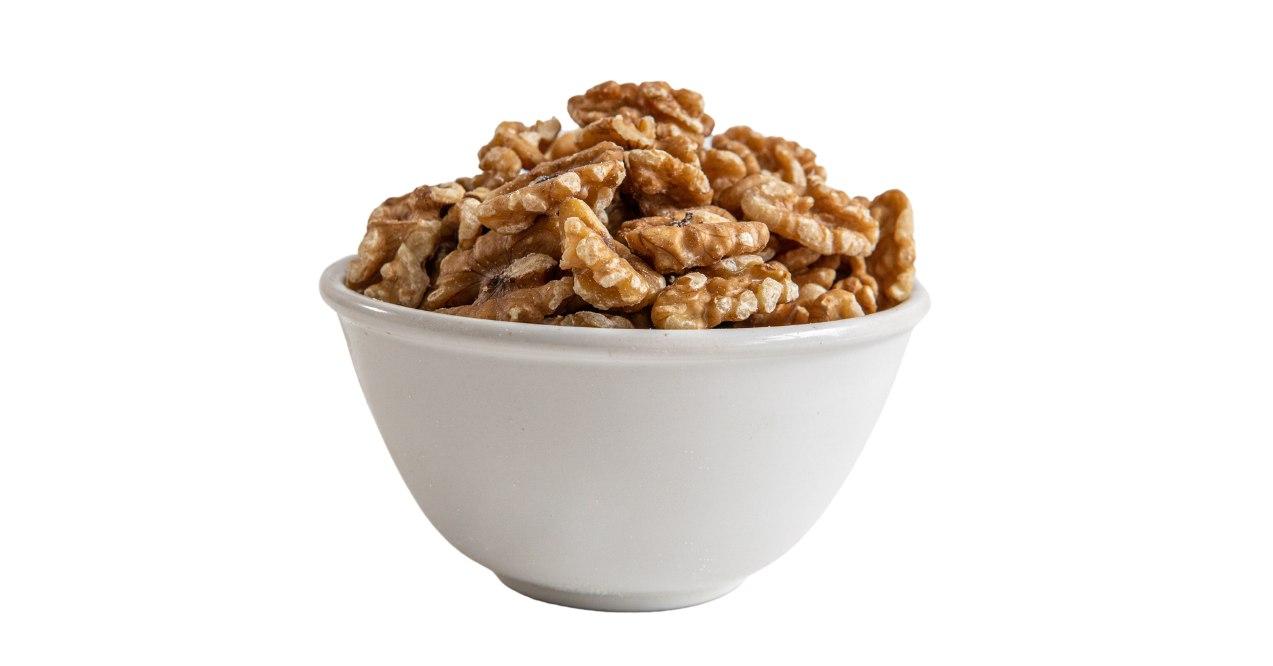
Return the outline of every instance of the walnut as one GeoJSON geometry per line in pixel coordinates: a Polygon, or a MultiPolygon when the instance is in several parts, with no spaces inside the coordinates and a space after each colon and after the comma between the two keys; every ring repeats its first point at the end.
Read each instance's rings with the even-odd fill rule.
{"type": "Polygon", "coordinates": [[[476,199],[479,202],[485,201],[490,195],[493,190],[487,187],[479,186],[468,190],[465,193],[465,197],[476,199]]]}
{"type": "Polygon", "coordinates": [[[478,196],[471,196],[471,191],[461,201],[450,208],[443,220],[447,236],[454,238],[459,248],[467,249],[471,247],[483,230],[480,220],[475,212],[482,201],[478,196]]]}
{"type": "Polygon", "coordinates": [[[634,327],[632,321],[622,315],[615,315],[586,310],[546,320],[545,323],[563,326],[595,328],[617,328],[630,329],[634,327]]]}
{"type": "Polygon", "coordinates": [[[733,184],[714,191],[713,198],[713,204],[727,210],[738,217],[746,217],[741,204],[742,197],[770,177],[772,176],[762,173],[747,175],[733,184]]]}
{"type": "Polygon", "coordinates": [[[586,203],[577,199],[569,199],[561,205],[557,215],[562,231],[561,268],[572,270],[575,278],[574,290],[583,300],[597,308],[625,311],[637,310],[649,305],[665,284],[663,277],[648,266],[625,246],[615,241],[605,227],[586,203]]]}
{"type": "Polygon", "coordinates": [[[865,258],[851,257],[847,259],[850,266],[850,275],[836,282],[832,287],[853,293],[865,313],[870,314],[878,311],[878,302],[879,286],[875,278],[867,271],[865,258]]]}
{"type": "Polygon", "coordinates": [[[713,148],[705,151],[701,161],[701,167],[708,179],[713,190],[723,190],[731,187],[747,175],[747,168],[741,157],[735,153],[713,148]]]}
{"type": "Polygon", "coordinates": [[[795,247],[779,252],[776,256],[776,260],[782,263],[794,274],[809,270],[815,264],[825,256],[804,246],[796,245],[795,247]]]}
{"type": "Polygon", "coordinates": [[[435,286],[426,296],[424,306],[427,310],[473,303],[487,283],[497,280],[509,265],[519,258],[531,254],[543,254],[558,259],[561,255],[561,235],[559,222],[555,218],[545,217],[525,231],[515,234],[489,233],[478,237],[471,248],[457,250],[449,254],[441,263],[435,286]]]}
{"type": "Polygon", "coordinates": [[[762,172],[759,160],[754,151],[743,142],[723,135],[716,135],[712,141],[713,149],[735,155],[742,162],[744,169],[744,175],[756,175],[762,172]]]}
{"type": "Polygon", "coordinates": [[[800,286],[811,283],[816,284],[826,289],[830,289],[836,281],[836,273],[835,269],[823,268],[812,268],[805,271],[793,274],[792,278],[795,283],[800,286]]]}
{"type": "Polygon", "coordinates": [[[768,314],[758,313],[741,325],[748,326],[774,326],[824,322],[861,316],[865,313],[853,294],[840,288],[828,289],[818,284],[806,283],[800,287],[798,297],[793,301],[780,305],[768,314]]]}
{"type": "Polygon", "coordinates": [[[545,213],[569,196],[576,196],[589,204],[596,213],[601,213],[611,204],[618,187],[624,180],[626,173],[622,159],[624,151],[615,144],[604,142],[585,150],[548,162],[544,162],[493,190],[477,211],[481,224],[501,233],[514,233],[529,226],[538,215],[545,213]]]}
{"type": "Polygon", "coordinates": [[[830,289],[807,305],[811,323],[833,321],[863,316],[864,312],[853,293],[840,289],[830,289]]]}
{"type": "Polygon", "coordinates": [[[558,259],[548,255],[539,253],[531,253],[514,260],[498,273],[484,281],[474,304],[478,304],[502,296],[508,292],[544,284],[557,272],[558,259]]]}
{"type": "Polygon", "coordinates": [[[653,147],[669,154],[681,161],[701,169],[700,155],[701,143],[698,137],[682,134],[678,134],[657,139],[653,147]]]}
{"type": "Polygon", "coordinates": [[[516,177],[523,169],[523,160],[514,150],[504,147],[496,146],[482,154],[479,159],[479,168],[481,172],[476,176],[465,181],[466,189],[489,188],[498,186],[516,177]]]}
{"type": "MultiPolygon", "coordinates": [[[[827,192],[821,191],[822,197],[802,196],[795,186],[771,176],[763,176],[741,196],[741,208],[748,218],[764,222],[774,233],[796,241],[820,254],[837,254],[860,256],[868,254],[874,246],[878,228],[868,209],[858,202],[847,197],[834,198],[827,192]],[[821,206],[817,204],[828,204],[834,207],[821,206]]],[[[815,186],[823,187],[816,181],[810,181],[810,192],[815,186]]]]}
{"type": "Polygon", "coordinates": [[[487,299],[472,304],[437,310],[441,313],[468,317],[506,321],[536,323],[541,322],[548,316],[556,312],[573,297],[572,277],[567,276],[541,285],[504,291],[487,299]]]}
{"type": "Polygon", "coordinates": [[[766,262],[757,255],[743,255],[724,259],[706,268],[704,272],[710,277],[719,277],[729,279],[747,279],[759,299],[760,312],[770,312],[777,304],[789,302],[798,296],[798,287],[791,279],[789,271],[783,266],[775,262],[766,262]]]}
{"type": "Polygon", "coordinates": [[[742,213],[741,198],[766,176],[778,179],[791,185],[795,196],[804,195],[810,179],[825,179],[825,170],[817,165],[814,153],[795,142],[778,137],[766,137],[745,126],[729,128],[724,134],[713,137],[713,149],[704,154],[704,169],[710,176],[715,193],[715,203],[737,213],[742,213]]]}
{"type": "Polygon", "coordinates": [[[748,321],[738,323],[739,326],[750,327],[792,325],[810,323],[810,317],[808,306],[818,297],[827,292],[826,288],[811,283],[800,286],[797,298],[789,302],[781,304],[768,314],[760,313],[753,315],[748,321]]]}
{"type": "MultiPolygon", "coordinates": [[[[861,235],[868,241],[873,249],[879,239],[880,229],[878,221],[871,212],[871,201],[863,197],[850,197],[842,191],[827,186],[824,180],[816,177],[809,180],[806,192],[814,202],[813,209],[826,219],[848,228],[861,235]]],[[[839,253],[851,256],[864,256],[851,253],[839,253]]]]}
{"type": "Polygon", "coordinates": [[[688,209],[677,217],[648,217],[628,221],[623,224],[618,235],[634,252],[651,261],[655,269],[662,273],[678,273],[695,266],[705,266],[728,257],[759,252],[769,241],[769,229],[761,223],[752,221],[737,221],[721,215],[709,208],[688,209]]]}
{"type": "Polygon", "coordinates": [[[915,253],[912,211],[907,196],[899,190],[889,190],[876,197],[871,204],[872,215],[880,222],[880,239],[875,251],[867,257],[866,264],[870,274],[878,281],[879,290],[877,296],[880,309],[891,307],[906,300],[913,289],[915,253]]]}
{"type": "Polygon", "coordinates": [[[574,154],[579,151],[578,141],[581,134],[581,129],[574,129],[560,133],[550,146],[547,152],[546,157],[550,160],[554,160],[574,154]]]}
{"type": "Polygon", "coordinates": [[[420,220],[439,219],[441,211],[445,206],[457,203],[464,194],[462,186],[454,182],[433,186],[422,186],[405,195],[388,199],[371,212],[368,220],[366,233],[358,249],[358,256],[348,264],[345,283],[352,289],[361,291],[375,282],[381,268],[395,256],[399,247],[418,228],[420,220]]]}
{"type": "Polygon", "coordinates": [[[744,321],[757,313],[771,313],[780,305],[796,298],[799,292],[785,268],[777,264],[764,262],[754,254],[722,260],[701,272],[692,272],[679,277],[656,297],[651,313],[655,327],[665,329],[697,329],[712,328],[726,321],[744,321]]]}
{"type": "MultiPolygon", "coordinates": [[[[756,161],[755,165],[761,170],[780,175],[784,181],[802,188],[807,175],[825,179],[825,170],[816,164],[816,153],[795,142],[779,137],[767,137],[746,126],[736,126],[713,138],[713,146],[737,152],[741,155],[749,153],[756,161]],[[739,147],[746,147],[745,152],[739,147]]],[[[748,162],[749,173],[756,173],[748,162]]]]}
{"type": "Polygon", "coordinates": [[[685,162],[662,150],[629,150],[625,155],[628,177],[623,186],[636,200],[646,215],[665,215],[670,209],[702,206],[712,203],[712,192],[710,184],[704,172],[693,164],[685,162]]]}
{"type": "Polygon", "coordinates": [[[666,289],[659,293],[651,312],[653,323],[657,328],[689,330],[711,328],[725,321],[743,321],[756,312],[758,307],[755,295],[743,285],[727,280],[717,278],[714,285],[704,273],[692,272],[676,278],[666,289]]]}
{"type": "Polygon", "coordinates": [[[682,133],[704,136],[710,135],[714,127],[714,120],[703,112],[702,95],[686,89],[674,89],[665,82],[628,83],[624,84],[608,81],[591,88],[582,95],[571,97],[567,104],[568,113],[581,127],[607,116],[621,115],[634,122],[647,115],[653,116],[657,124],[658,136],[666,136],[682,133]]]}
{"type": "Polygon", "coordinates": [[[645,116],[634,122],[621,114],[598,119],[583,127],[579,132],[576,142],[576,150],[582,150],[607,141],[619,145],[626,149],[647,149],[655,146],[655,120],[650,116],[645,116]]]}
{"type": "Polygon", "coordinates": [[[519,157],[521,168],[531,168],[545,160],[545,152],[557,136],[561,128],[560,122],[554,117],[546,121],[539,121],[529,127],[519,122],[507,121],[498,125],[492,139],[478,151],[479,163],[491,151],[497,148],[507,149],[519,157]]]}
{"type": "Polygon", "coordinates": [[[442,238],[442,221],[435,219],[423,219],[415,222],[415,227],[398,248],[394,258],[380,268],[380,281],[367,287],[364,293],[368,296],[382,301],[413,308],[419,305],[430,282],[426,264],[432,257],[442,238]]]}
{"type": "Polygon", "coordinates": [[[523,187],[500,194],[494,194],[476,208],[475,215],[480,224],[504,235],[524,230],[534,223],[535,219],[568,198],[578,195],[582,186],[580,175],[573,171],[557,175],[548,175],[523,187]]]}
{"type": "Polygon", "coordinates": [[[818,255],[816,259],[807,265],[803,271],[793,271],[793,280],[799,285],[810,283],[818,284],[827,289],[831,289],[833,284],[836,280],[838,270],[842,262],[842,257],[838,255],[818,255]]]}
{"type": "Polygon", "coordinates": [[[737,218],[727,210],[718,206],[709,205],[688,209],[678,210],[677,214],[683,214],[692,210],[713,214],[729,221],[737,221],[737,218]]]}
{"type": "Polygon", "coordinates": [[[519,122],[507,121],[499,124],[491,140],[478,151],[480,174],[472,178],[460,179],[466,189],[472,190],[477,187],[497,187],[513,179],[525,168],[532,167],[546,160],[546,151],[560,132],[560,123],[555,117],[545,121],[539,121],[529,127],[519,122]]]}

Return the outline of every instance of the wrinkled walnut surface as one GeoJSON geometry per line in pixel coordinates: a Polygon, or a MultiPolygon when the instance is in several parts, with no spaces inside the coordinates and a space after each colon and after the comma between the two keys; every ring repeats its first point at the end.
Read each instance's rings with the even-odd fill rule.
{"type": "Polygon", "coordinates": [[[820,254],[839,254],[853,256],[863,256],[870,253],[874,246],[878,228],[867,207],[853,200],[832,199],[829,194],[825,200],[835,207],[819,206],[820,198],[801,196],[797,187],[778,179],[770,177],[763,179],[741,196],[740,202],[743,211],[748,217],[765,223],[773,233],[795,241],[820,254]]]}
{"type": "Polygon", "coordinates": [[[825,322],[869,315],[904,302],[914,289],[915,249],[911,204],[904,193],[891,189],[870,200],[835,189],[813,151],[797,142],[737,125],[717,134],[700,94],[662,82],[622,83],[607,81],[569,99],[566,110],[579,127],[565,130],[555,117],[529,124],[501,121],[477,153],[479,173],[385,200],[371,212],[358,253],[345,269],[347,287],[390,304],[461,316],[572,327],[692,329],[786,325],[825,322]]]}
{"type": "Polygon", "coordinates": [[[879,245],[866,261],[868,271],[878,282],[880,290],[878,296],[882,308],[890,307],[907,299],[913,289],[915,250],[912,212],[908,198],[900,190],[889,190],[875,198],[871,205],[872,212],[880,221],[881,231],[879,245]]]}
{"type": "Polygon", "coordinates": [[[366,233],[358,249],[358,256],[347,266],[346,283],[350,288],[362,290],[374,283],[382,266],[395,256],[398,248],[418,227],[421,220],[439,219],[443,208],[460,200],[464,194],[463,188],[454,182],[435,186],[423,186],[406,195],[390,198],[373,210],[368,219],[366,233]]]}
{"type": "Polygon", "coordinates": [[[461,316],[494,320],[533,323],[542,323],[546,317],[558,311],[573,294],[571,277],[564,277],[542,285],[522,288],[500,293],[496,296],[473,304],[444,309],[438,312],[461,316]]]}
{"type": "Polygon", "coordinates": [[[781,304],[796,299],[798,289],[783,266],[773,263],[765,263],[756,255],[746,255],[724,260],[706,268],[704,272],[691,272],[678,278],[656,298],[651,314],[655,327],[666,329],[701,329],[714,327],[722,323],[743,321],[754,315],[771,313],[781,304]]]}
{"type": "Polygon", "coordinates": [[[609,81],[593,87],[584,93],[570,98],[567,103],[569,116],[582,126],[608,116],[621,115],[635,122],[645,115],[654,117],[662,135],[686,133],[702,136],[709,135],[714,127],[714,120],[703,112],[704,106],[702,96],[690,90],[672,88],[667,82],[621,83],[609,81]]]}
{"type": "Polygon", "coordinates": [[[625,246],[615,240],[586,203],[577,199],[570,199],[561,206],[558,215],[562,231],[561,268],[573,270],[575,279],[574,290],[583,300],[597,308],[622,311],[638,310],[648,305],[665,285],[663,277],[648,266],[625,246]]]}
{"type": "Polygon", "coordinates": [[[592,311],[580,311],[571,314],[548,319],[545,323],[554,324],[562,326],[593,328],[623,328],[630,329],[634,328],[633,322],[625,316],[609,314],[592,311]]]}
{"type": "Polygon", "coordinates": [[[708,265],[725,258],[760,251],[769,241],[769,230],[764,224],[752,221],[739,221],[724,216],[709,208],[691,208],[674,217],[655,216],[626,221],[620,228],[619,236],[635,252],[651,262],[656,270],[664,274],[682,272],[691,267],[708,265]]]}

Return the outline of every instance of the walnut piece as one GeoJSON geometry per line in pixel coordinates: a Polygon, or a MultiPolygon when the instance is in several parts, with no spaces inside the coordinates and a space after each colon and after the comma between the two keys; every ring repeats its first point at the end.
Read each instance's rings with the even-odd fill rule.
{"type": "Polygon", "coordinates": [[[585,310],[547,320],[546,323],[563,326],[594,328],[618,328],[629,329],[634,328],[632,321],[623,316],[585,310]]]}
{"type": "Polygon", "coordinates": [[[782,263],[791,271],[795,274],[808,270],[815,264],[825,256],[815,251],[803,246],[798,245],[794,247],[778,253],[776,256],[776,260],[782,263]]]}
{"type": "Polygon", "coordinates": [[[758,313],[745,322],[744,326],[775,326],[825,322],[863,316],[864,312],[853,293],[837,288],[829,290],[819,284],[808,283],[800,287],[798,297],[793,301],[780,305],[770,313],[758,313]]]}
{"type": "Polygon", "coordinates": [[[557,136],[561,128],[560,122],[554,117],[546,121],[539,121],[529,127],[519,122],[507,121],[498,125],[492,139],[478,151],[479,162],[492,150],[498,148],[508,149],[518,157],[522,168],[531,168],[545,160],[545,152],[557,136]]]}
{"type": "Polygon", "coordinates": [[[714,120],[703,112],[703,99],[698,93],[685,89],[673,89],[668,83],[660,81],[637,84],[608,81],[591,88],[583,94],[571,97],[567,104],[568,113],[581,127],[608,116],[621,115],[634,122],[647,115],[655,117],[660,137],[681,133],[703,136],[710,135],[714,127],[714,120]]]}
{"type": "MultiPolygon", "coordinates": [[[[820,178],[809,178],[806,192],[813,201],[813,211],[817,212],[824,220],[849,229],[865,238],[873,250],[879,238],[880,230],[878,220],[872,215],[870,207],[871,201],[863,197],[851,197],[839,190],[830,187],[820,178]]],[[[844,252],[839,254],[854,256],[863,256],[858,254],[844,252]]]]}
{"type": "Polygon", "coordinates": [[[381,281],[367,287],[364,293],[368,296],[383,301],[411,308],[418,307],[430,282],[426,264],[432,257],[442,239],[442,221],[435,219],[423,219],[415,222],[416,229],[411,232],[397,249],[394,259],[385,264],[380,270],[381,281]]]}
{"type": "Polygon", "coordinates": [[[805,271],[793,274],[792,278],[795,283],[800,286],[807,284],[816,284],[826,289],[830,289],[836,281],[836,273],[835,269],[825,268],[811,268],[805,271]]]}
{"type": "Polygon", "coordinates": [[[572,278],[567,276],[541,285],[503,291],[497,295],[473,304],[447,308],[437,312],[468,317],[505,321],[535,323],[542,322],[546,317],[558,311],[573,295],[572,278]]]}
{"type": "Polygon", "coordinates": [[[747,167],[742,158],[735,153],[713,148],[705,151],[704,155],[701,161],[701,167],[708,179],[713,190],[717,191],[729,188],[748,175],[747,167]]]}
{"type": "Polygon", "coordinates": [[[494,194],[478,206],[475,212],[477,220],[481,225],[503,234],[509,234],[521,231],[533,224],[535,219],[568,198],[578,195],[582,186],[579,173],[567,172],[557,175],[548,175],[523,187],[500,194],[494,194]]]}
{"type": "Polygon", "coordinates": [[[812,323],[833,321],[863,316],[864,312],[853,293],[840,289],[832,289],[827,291],[806,306],[812,323]]]}
{"type": "Polygon", "coordinates": [[[352,289],[361,291],[375,282],[382,267],[395,256],[399,247],[418,228],[420,220],[439,219],[441,211],[445,206],[457,203],[464,196],[464,189],[458,184],[453,182],[435,186],[422,186],[405,195],[388,199],[371,212],[368,220],[366,233],[358,249],[358,256],[348,264],[345,283],[352,289]]]}
{"type": "Polygon", "coordinates": [[[483,282],[474,304],[479,304],[504,295],[512,291],[541,285],[546,283],[557,270],[557,259],[548,255],[537,253],[532,253],[515,259],[499,272],[483,282]]]}
{"type": "MultiPolygon", "coordinates": [[[[734,126],[713,138],[713,146],[737,152],[741,155],[748,153],[755,159],[755,166],[762,170],[780,175],[785,182],[802,187],[807,176],[825,178],[825,171],[816,162],[816,153],[795,142],[779,137],[767,137],[746,126],[734,126]]],[[[757,173],[753,169],[748,173],[757,173]]]]}
{"type": "Polygon", "coordinates": [[[913,289],[915,269],[915,250],[912,212],[908,198],[899,190],[894,189],[882,193],[871,202],[872,215],[880,221],[880,240],[875,250],[866,260],[868,272],[878,281],[879,291],[877,295],[881,309],[891,307],[906,300],[913,289]]]}
{"type": "Polygon", "coordinates": [[[877,281],[867,270],[865,258],[849,257],[848,261],[850,268],[850,275],[834,283],[833,288],[840,289],[853,293],[865,313],[870,314],[878,311],[878,302],[879,286],[877,281]]]}
{"type": "Polygon", "coordinates": [[[549,211],[567,198],[574,196],[586,201],[598,214],[610,205],[618,187],[624,180],[626,173],[622,159],[623,151],[616,144],[605,142],[584,150],[549,162],[544,162],[491,191],[476,212],[481,224],[500,233],[515,233],[531,225],[536,217],[549,211]]]}
{"type": "Polygon", "coordinates": [[[651,261],[655,269],[661,273],[679,273],[691,267],[708,265],[728,257],[759,252],[769,241],[769,230],[763,223],[752,221],[738,221],[722,215],[710,208],[692,208],[675,217],[649,217],[626,221],[620,228],[619,236],[634,252],[651,261]]]}
{"type": "Polygon", "coordinates": [[[525,231],[515,234],[488,233],[477,238],[471,248],[457,250],[449,254],[441,263],[435,287],[427,294],[424,305],[427,310],[473,303],[486,284],[496,279],[511,264],[519,258],[531,254],[541,254],[556,258],[561,257],[561,238],[560,225],[555,218],[545,217],[525,231]]]}
{"type": "Polygon", "coordinates": [[[602,309],[628,311],[640,309],[650,304],[665,284],[663,277],[652,269],[626,247],[612,238],[607,228],[583,200],[569,198],[559,209],[557,214],[562,230],[561,268],[573,270],[575,293],[592,306],[602,309]]]}
{"type": "Polygon", "coordinates": [[[525,168],[532,167],[546,160],[546,152],[560,131],[560,123],[555,117],[545,121],[538,121],[532,126],[527,126],[519,122],[507,121],[499,124],[491,140],[478,151],[480,173],[475,177],[458,180],[469,190],[479,187],[493,188],[513,179],[525,168]]]}
{"type": "Polygon", "coordinates": [[[665,214],[669,209],[702,206],[712,203],[712,187],[703,171],[695,165],[678,159],[665,150],[629,150],[625,155],[628,176],[624,187],[638,202],[643,212],[649,215],[665,214]]]}
{"type": "Polygon", "coordinates": [[[768,178],[773,177],[762,172],[745,176],[731,185],[714,191],[713,196],[713,204],[727,210],[732,214],[738,217],[747,217],[741,206],[742,197],[758,186],[768,178]]]}
{"type": "Polygon", "coordinates": [[[655,143],[654,148],[664,151],[682,162],[701,168],[700,157],[701,142],[696,135],[677,134],[671,136],[658,138],[655,143]]]}
{"type": "Polygon", "coordinates": [[[873,249],[878,232],[878,228],[868,209],[855,200],[834,198],[824,191],[824,197],[802,196],[795,186],[771,176],[764,176],[741,196],[741,208],[748,218],[762,221],[774,233],[795,241],[820,254],[839,254],[863,257],[873,249]],[[834,204],[835,208],[817,207],[819,202],[834,204]]]}
{"type": "Polygon", "coordinates": [[[757,255],[745,255],[719,261],[702,272],[691,272],[678,278],[658,295],[650,312],[655,327],[663,329],[699,329],[712,328],[726,321],[734,322],[743,321],[757,313],[765,314],[773,312],[779,305],[795,299],[799,292],[785,268],[775,263],[765,263],[757,255]]]}
{"type": "MultiPolygon", "coordinates": [[[[793,270],[793,279],[797,284],[802,286],[809,283],[817,284],[826,289],[831,289],[837,277],[838,271],[842,262],[842,257],[838,255],[817,255],[813,261],[808,263],[803,270],[793,270]]],[[[793,259],[796,251],[790,251],[784,255],[793,259]]],[[[790,269],[792,264],[783,263],[790,269]]],[[[807,250],[807,248],[798,248],[800,249],[807,250]]]]}
{"type": "Polygon", "coordinates": [[[634,122],[621,114],[598,119],[581,128],[575,142],[576,150],[586,149],[603,142],[611,142],[626,149],[647,149],[655,146],[655,120],[650,116],[645,116],[634,122]]]}
{"type": "Polygon", "coordinates": [[[807,284],[799,287],[797,298],[787,303],[781,304],[768,314],[760,313],[754,315],[748,320],[737,325],[749,327],[791,325],[810,323],[808,305],[828,290],[816,284],[807,284]]]}
{"type": "Polygon", "coordinates": [[[457,226],[456,230],[457,246],[462,249],[471,248],[483,231],[483,227],[476,211],[481,202],[480,199],[467,197],[451,209],[457,215],[457,226]]]}

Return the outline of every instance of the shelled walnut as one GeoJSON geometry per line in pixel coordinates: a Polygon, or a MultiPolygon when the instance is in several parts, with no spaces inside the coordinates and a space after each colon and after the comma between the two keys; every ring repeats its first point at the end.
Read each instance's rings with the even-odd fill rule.
{"type": "Polygon", "coordinates": [[[346,267],[347,287],[391,304],[468,317],[573,327],[693,329],[807,324],[866,316],[904,302],[914,289],[915,251],[911,203],[898,189],[868,200],[832,187],[814,152],[797,142],[737,125],[713,137],[714,123],[698,93],[659,82],[623,83],[608,81],[570,98],[566,109],[579,128],[563,130],[556,117],[530,124],[502,121],[477,153],[479,173],[389,199],[372,211],[357,255],[346,267]]]}

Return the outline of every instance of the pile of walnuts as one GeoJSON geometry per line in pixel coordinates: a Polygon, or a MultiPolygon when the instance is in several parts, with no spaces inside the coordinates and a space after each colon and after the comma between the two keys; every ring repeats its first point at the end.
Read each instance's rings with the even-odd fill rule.
{"type": "Polygon", "coordinates": [[[568,100],[568,114],[581,127],[563,132],[556,118],[532,124],[502,122],[478,153],[480,173],[391,198],[372,211],[357,257],[347,265],[346,285],[373,298],[402,306],[494,320],[605,328],[695,329],[796,324],[837,320],[873,313],[906,300],[913,288],[915,255],[911,207],[904,193],[892,189],[872,199],[851,196],[829,186],[814,153],[798,143],[738,126],[713,135],[714,123],[698,93],[657,82],[618,84],[611,80],[568,100]]]}

